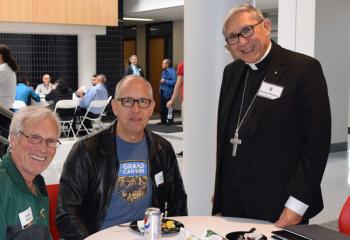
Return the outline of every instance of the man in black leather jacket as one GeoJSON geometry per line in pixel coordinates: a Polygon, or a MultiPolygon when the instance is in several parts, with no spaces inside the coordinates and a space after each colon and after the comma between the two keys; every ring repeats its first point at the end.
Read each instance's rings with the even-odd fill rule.
{"type": "Polygon", "coordinates": [[[187,199],[174,150],[169,142],[163,138],[146,129],[146,125],[153,112],[154,104],[152,89],[149,83],[140,76],[128,75],[117,84],[115,98],[112,102],[112,110],[119,118],[112,126],[80,140],[72,148],[65,163],[61,177],[56,218],[56,223],[61,236],[65,239],[82,239],[104,228],[121,223],[120,221],[139,219],[147,207],[158,207],[163,212],[167,211],[169,216],[180,216],[187,215],[187,199]],[[136,163],[134,159],[143,159],[130,157],[133,153],[127,152],[128,158],[127,164],[121,160],[129,147],[133,147],[144,140],[145,146],[142,150],[146,150],[147,158],[136,163]],[[133,166],[139,166],[147,163],[146,175],[141,174],[131,177],[127,174],[133,171],[139,171],[143,169],[129,169],[133,166]],[[134,206],[140,199],[147,202],[141,206],[134,206]],[[125,217],[133,211],[138,211],[138,216],[135,212],[133,216],[125,217]],[[127,201],[126,205],[122,202],[127,201]]]}

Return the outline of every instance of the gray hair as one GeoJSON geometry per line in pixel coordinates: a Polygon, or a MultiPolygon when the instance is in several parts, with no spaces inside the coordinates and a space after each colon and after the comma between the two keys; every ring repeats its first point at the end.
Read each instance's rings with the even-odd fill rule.
{"type": "Polygon", "coordinates": [[[17,135],[21,130],[22,132],[26,121],[31,120],[40,120],[46,118],[51,118],[56,123],[58,131],[58,135],[60,134],[61,126],[59,117],[49,109],[45,107],[39,106],[29,106],[20,109],[14,113],[10,126],[9,135],[9,136],[13,135],[17,135]]]}
{"type": "Polygon", "coordinates": [[[223,34],[226,38],[226,27],[229,21],[237,14],[243,12],[247,12],[251,13],[251,16],[256,19],[256,20],[261,21],[265,18],[264,17],[261,11],[253,6],[248,4],[241,4],[231,9],[226,18],[225,19],[223,27],[223,34]]]}
{"type": "Polygon", "coordinates": [[[120,96],[120,89],[123,83],[127,80],[133,78],[133,79],[137,79],[145,83],[149,90],[149,94],[152,100],[153,100],[153,92],[151,84],[144,78],[138,75],[132,74],[133,75],[128,75],[123,78],[117,83],[115,91],[115,99],[118,99],[120,96]]]}

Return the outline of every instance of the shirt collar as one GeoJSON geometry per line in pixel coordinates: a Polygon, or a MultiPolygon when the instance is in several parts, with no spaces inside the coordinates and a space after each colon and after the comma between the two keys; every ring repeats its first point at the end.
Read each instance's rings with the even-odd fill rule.
{"type": "Polygon", "coordinates": [[[264,60],[266,57],[270,52],[272,46],[272,42],[270,40],[270,43],[265,53],[261,59],[255,63],[245,63],[250,66],[251,69],[255,71],[255,70],[259,69],[258,68],[257,64],[264,60]]]}
{"type": "MultiPolygon", "coordinates": [[[[11,179],[19,189],[23,192],[30,194],[32,194],[28,187],[27,186],[25,181],[23,177],[14,163],[11,157],[11,155],[9,151],[8,153],[4,155],[1,162],[6,170],[6,171],[11,179]]],[[[45,194],[45,192],[42,187],[46,185],[45,184],[42,176],[40,174],[36,176],[34,180],[34,184],[37,185],[41,194],[45,194]]]]}

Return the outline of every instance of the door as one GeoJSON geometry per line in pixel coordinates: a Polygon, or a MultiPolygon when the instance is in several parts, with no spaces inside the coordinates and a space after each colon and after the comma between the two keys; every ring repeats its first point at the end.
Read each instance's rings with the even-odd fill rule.
{"type": "Polygon", "coordinates": [[[124,63],[124,68],[125,70],[128,66],[130,56],[137,54],[136,53],[136,40],[132,39],[133,40],[125,40],[123,41],[123,45],[124,63]]]}
{"type": "Polygon", "coordinates": [[[159,88],[162,69],[161,66],[162,61],[164,58],[165,40],[162,36],[158,38],[150,38],[149,41],[148,67],[148,79],[151,84],[153,91],[155,102],[156,103],[155,107],[155,111],[159,112],[159,105],[160,101],[159,88]]]}

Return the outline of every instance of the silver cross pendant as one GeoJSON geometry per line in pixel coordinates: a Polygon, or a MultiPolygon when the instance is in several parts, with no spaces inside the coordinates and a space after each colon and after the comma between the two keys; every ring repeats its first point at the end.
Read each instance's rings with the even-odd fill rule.
{"type": "Polygon", "coordinates": [[[235,133],[234,138],[232,138],[230,139],[230,143],[234,144],[233,145],[233,149],[232,156],[235,157],[236,157],[238,145],[242,143],[241,139],[239,139],[238,132],[238,128],[235,133]]]}

